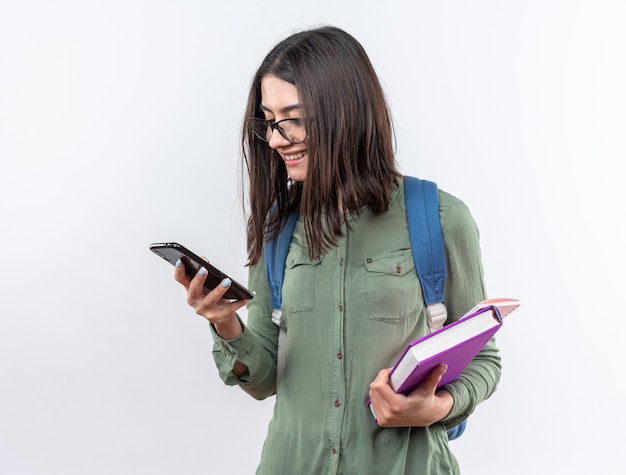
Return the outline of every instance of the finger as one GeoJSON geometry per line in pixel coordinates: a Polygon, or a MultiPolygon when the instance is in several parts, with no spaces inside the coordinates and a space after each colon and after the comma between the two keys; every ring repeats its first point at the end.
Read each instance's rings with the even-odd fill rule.
{"type": "Polygon", "coordinates": [[[205,267],[200,268],[195,277],[191,280],[188,291],[188,299],[189,303],[198,308],[207,308],[219,303],[223,304],[231,301],[227,299],[224,299],[224,295],[228,290],[232,283],[229,278],[225,278],[221,283],[211,290],[204,286],[208,273],[205,267]]]}
{"type": "Polygon", "coordinates": [[[447,364],[441,364],[434,368],[433,370],[427,378],[422,382],[422,387],[426,392],[430,393],[434,393],[443,376],[446,372],[448,368],[447,364]]]}
{"type": "MultiPolygon", "coordinates": [[[[205,267],[201,267],[196,273],[194,277],[190,279],[188,290],[188,302],[190,303],[202,300],[210,293],[207,288],[204,287],[205,282],[208,275],[208,271],[205,267]]],[[[214,301],[217,302],[217,299],[214,301]]]]}
{"type": "Polygon", "coordinates": [[[370,389],[369,394],[370,398],[373,402],[382,399],[384,399],[384,395],[389,391],[393,392],[389,384],[389,369],[382,369],[377,375],[370,385],[370,389]]]}
{"type": "Polygon", "coordinates": [[[370,386],[370,390],[369,395],[372,406],[376,415],[376,421],[381,427],[385,427],[389,426],[402,410],[403,399],[407,398],[403,395],[395,393],[389,382],[391,369],[382,369],[378,374],[370,386]]]}
{"type": "Polygon", "coordinates": [[[178,259],[175,264],[174,276],[175,280],[181,284],[187,289],[188,289],[191,279],[185,272],[185,267],[181,260],[182,259],[178,259]]]}
{"type": "Polygon", "coordinates": [[[212,294],[215,294],[215,297],[219,299],[218,300],[223,298],[224,294],[229,290],[232,284],[232,283],[231,279],[227,277],[227,278],[223,279],[221,283],[216,288],[211,291],[212,294]]]}
{"type": "Polygon", "coordinates": [[[377,385],[386,386],[388,386],[390,371],[390,370],[386,368],[381,370],[380,370],[376,377],[374,381],[377,385]]]}

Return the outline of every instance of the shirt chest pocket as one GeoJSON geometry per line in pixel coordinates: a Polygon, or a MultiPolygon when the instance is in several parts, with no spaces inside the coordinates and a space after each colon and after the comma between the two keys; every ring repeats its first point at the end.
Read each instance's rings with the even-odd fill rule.
{"type": "Polygon", "coordinates": [[[412,252],[408,249],[383,255],[370,257],[365,260],[368,307],[370,318],[391,323],[399,323],[403,321],[410,315],[414,314],[420,310],[421,295],[421,289],[415,268],[412,252]]]}
{"type": "Polygon", "coordinates": [[[310,310],[314,308],[315,296],[316,272],[322,258],[311,259],[306,251],[298,248],[290,250],[287,257],[284,282],[282,292],[283,304],[283,308],[295,312],[310,310]]]}

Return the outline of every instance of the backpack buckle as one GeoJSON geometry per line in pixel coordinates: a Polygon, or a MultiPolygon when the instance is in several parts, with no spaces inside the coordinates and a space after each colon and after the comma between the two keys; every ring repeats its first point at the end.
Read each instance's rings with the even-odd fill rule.
{"type": "Polygon", "coordinates": [[[432,304],[426,306],[426,314],[431,333],[432,332],[441,328],[442,328],[444,324],[447,319],[447,308],[443,302],[440,302],[432,304]]]}
{"type": "Polygon", "coordinates": [[[284,318],[283,320],[282,311],[279,309],[273,309],[271,319],[273,323],[283,330],[286,330],[286,324],[284,318]]]}

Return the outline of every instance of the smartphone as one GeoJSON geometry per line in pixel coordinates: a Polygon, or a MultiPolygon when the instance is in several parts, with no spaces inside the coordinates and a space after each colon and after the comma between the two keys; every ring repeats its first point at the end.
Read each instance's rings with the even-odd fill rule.
{"type": "Polygon", "coordinates": [[[183,246],[175,242],[167,242],[165,243],[154,243],[150,245],[150,250],[172,264],[175,265],[179,258],[184,265],[186,274],[191,277],[194,277],[200,268],[204,267],[208,273],[204,285],[208,290],[212,290],[218,286],[224,279],[229,278],[232,282],[231,286],[222,298],[234,300],[248,300],[253,298],[254,294],[249,290],[212,265],[183,246]]]}

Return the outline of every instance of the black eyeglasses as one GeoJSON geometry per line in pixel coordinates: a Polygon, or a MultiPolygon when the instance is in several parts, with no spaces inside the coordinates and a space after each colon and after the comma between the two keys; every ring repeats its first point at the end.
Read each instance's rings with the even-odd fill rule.
{"type": "Polygon", "coordinates": [[[292,144],[298,144],[306,141],[306,131],[304,125],[304,120],[301,118],[289,118],[276,121],[259,118],[251,118],[250,121],[252,126],[252,130],[256,137],[266,142],[269,142],[274,130],[277,130],[283,138],[292,144]]]}

